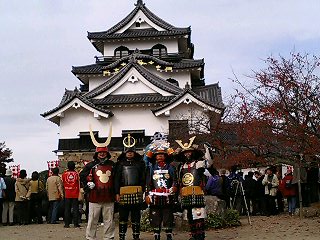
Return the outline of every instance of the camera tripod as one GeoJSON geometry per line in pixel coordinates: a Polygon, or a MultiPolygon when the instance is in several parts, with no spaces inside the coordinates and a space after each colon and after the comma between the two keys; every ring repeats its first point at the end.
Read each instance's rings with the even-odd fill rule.
{"type": "Polygon", "coordinates": [[[246,199],[244,190],[242,182],[237,180],[233,180],[232,183],[233,181],[236,185],[235,193],[234,196],[233,200],[231,204],[232,209],[234,209],[235,202],[237,197],[238,191],[239,191],[243,198],[244,203],[248,218],[248,221],[251,226],[252,224],[249,211],[246,199]]]}

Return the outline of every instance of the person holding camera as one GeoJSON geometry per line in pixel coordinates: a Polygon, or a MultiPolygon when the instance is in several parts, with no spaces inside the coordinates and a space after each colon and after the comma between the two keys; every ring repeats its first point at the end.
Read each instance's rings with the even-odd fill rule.
{"type": "Polygon", "coordinates": [[[273,169],[270,167],[266,169],[266,173],[264,179],[263,178],[262,183],[265,187],[266,210],[265,208],[267,217],[268,216],[272,215],[276,215],[277,212],[276,207],[275,199],[277,194],[279,183],[277,176],[273,173],[273,169]]]}

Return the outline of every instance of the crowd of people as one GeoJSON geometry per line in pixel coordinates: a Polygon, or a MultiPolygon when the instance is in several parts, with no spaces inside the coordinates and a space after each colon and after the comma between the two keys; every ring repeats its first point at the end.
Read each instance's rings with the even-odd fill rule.
{"type": "MultiPolygon", "coordinates": [[[[75,228],[81,227],[82,214],[85,213],[87,222],[86,233],[86,239],[91,240],[97,239],[97,227],[99,222],[103,222],[103,239],[115,239],[115,224],[114,215],[115,211],[119,211],[119,240],[125,240],[130,216],[133,240],[140,240],[140,229],[141,211],[145,206],[149,207],[150,224],[153,229],[155,240],[159,240],[163,231],[167,240],[173,240],[174,214],[178,205],[188,221],[192,240],[205,240],[205,201],[204,194],[213,195],[225,201],[227,208],[232,208],[238,210],[240,214],[263,215],[270,216],[284,211],[284,198],[286,199],[289,214],[294,215],[298,200],[296,171],[289,168],[283,177],[276,168],[268,167],[263,174],[258,171],[248,172],[245,176],[234,167],[230,170],[228,176],[226,170],[219,171],[212,166],[212,153],[207,145],[202,151],[193,142],[194,138],[191,138],[189,143],[182,144],[181,140],[176,140],[180,147],[174,151],[166,141],[160,141],[151,145],[144,157],[134,150],[133,145],[127,146],[117,159],[112,159],[107,147],[110,142],[109,137],[106,142],[101,144],[93,139],[96,149],[93,160],[84,166],[80,173],[75,170],[76,166],[75,162],[68,161],[66,170],[61,173],[59,168],[52,169],[52,173],[45,182],[41,181],[36,170],[29,179],[25,170],[21,170],[18,179],[12,178],[12,171],[8,168],[4,176],[0,178],[0,198],[2,209],[2,225],[12,225],[17,224],[24,225],[33,223],[42,224],[45,219],[48,224],[57,224],[60,217],[63,217],[64,227],[69,228],[72,223],[75,228]],[[205,176],[207,170],[210,176],[205,176]],[[86,207],[83,212],[83,203],[86,207]]],[[[307,206],[312,202],[309,189],[313,187],[306,181],[311,178],[302,168],[301,172],[302,198],[303,205],[307,206]]],[[[317,200],[316,196],[311,197],[317,200]]]]}
{"type": "Polygon", "coordinates": [[[79,203],[80,187],[79,174],[75,170],[75,163],[71,161],[68,164],[68,170],[64,172],[60,177],[59,172],[59,168],[52,169],[52,176],[49,176],[45,184],[39,178],[39,174],[36,170],[32,173],[31,178],[27,178],[27,172],[23,169],[21,170],[17,179],[12,177],[12,171],[9,169],[6,170],[5,176],[0,178],[0,184],[1,214],[2,218],[1,221],[4,226],[8,225],[11,226],[16,224],[21,225],[27,225],[33,223],[42,224],[45,216],[47,223],[56,224],[61,214],[59,216],[59,210],[64,209],[63,218],[64,216],[65,227],[69,227],[72,205],[72,214],[74,217],[74,223],[75,227],[81,227],[78,223],[80,218],[77,213],[79,212],[79,203]]]}
{"type": "Polygon", "coordinates": [[[112,159],[107,147],[110,141],[101,144],[93,140],[96,150],[92,161],[85,165],[79,173],[75,170],[75,165],[74,161],[68,161],[66,171],[56,168],[52,169],[52,173],[44,183],[39,178],[39,172],[33,172],[29,179],[25,170],[21,170],[18,179],[12,178],[12,172],[8,169],[4,177],[0,179],[0,197],[3,205],[2,218],[2,225],[25,225],[33,223],[41,224],[45,221],[49,224],[55,224],[60,223],[59,218],[63,217],[64,227],[69,228],[73,223],[73,227],[80,228],[82,214],[86,213],[87,226],[85,235],[88,240],[97,239],[97,228],[100,221],[103,225],[103,239],[115,239],[115,222],[114,215],[115,211],[119,211],[119,240],[125,240],[130,220],[133,240],[140,240],[140,232],[141,210],[146,207],[150,208],[149,214],[150,224],[153,230],[155,240],[159,240],[163,231],[167,240],[173,240],[174,216],[178,204],[189,222],[191,238],[195,240],[205,239],[205,207],[203,187],[206,179],[204,171],[212,165],[212,155],[206,145],[203,151],[193,144],[194,137],[187,143],[177,142],[181,147],[174,152],[167,141],[160,141],[150,147],[146,153],[146,159],[136,151],[133,146],[127,146],[117,159],[112,159]],[[86,211],[82,212],[82,204],[85,204],[86,211]],[[83,203],[81,199],[82,189],[84,194],[83,203]],[[64,209],[63,215],[60,209],[64,209]]]}
{"type": "MultiPolygon", "coordinates": [[[[210,175],[206,184],[206,194],[216,196],[226,201],[227,208],[235,208],[240,214],[245,215],[249,213],[251,215],[261,215],[265,216],[276,215],[286,211],[285,206],[286,204],[288,214],[293,216],[299,205],[298,182],[297,171],[290,167],[282,174],[280,170],[275,167],[268,167],[264,172],[256,171],[249,171],[244,177],[242,172],[233,167],[227,177],[226,170],[222,169],[220,173],[214,168],[208,169],[210,175]]],[[[303,207],[308,207],[311,203],[319,201],[320,181],[320,173],[319,168],[300,168],[301,194],[301,198],[303,207]]]]}

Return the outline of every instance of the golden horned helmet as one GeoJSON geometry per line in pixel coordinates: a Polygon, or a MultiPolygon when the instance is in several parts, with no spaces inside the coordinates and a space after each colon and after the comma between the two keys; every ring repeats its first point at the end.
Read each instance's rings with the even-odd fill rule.
{"type": "Polygon", "coordinates": [[[106,141],[103,143],[98,143],[92,131],[91,125],[89,125],[90,135],[91,139],[93,143],[96,147],[96,152],[108,152],[108,148],[106,147],[110,144],[112,133],[112,124],[110,121],[109,134],[106,141]]]}
{"type": "Polygon", "coordinates": [[[182,149],[181,151],[183,152],[186,151],[191,151],[195,150],[195,149],[192,144],[193,144],[194,140],[195,140],[196,136],[193,137],[189,139],[189,143],[184,143],[183,145],[182,140],[175,140],[182,149]]]}

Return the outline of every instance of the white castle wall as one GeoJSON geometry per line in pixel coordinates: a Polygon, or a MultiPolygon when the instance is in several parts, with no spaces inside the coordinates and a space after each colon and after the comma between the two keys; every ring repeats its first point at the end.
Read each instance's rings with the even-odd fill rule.
{"type": "Polygon", "coordinates": [[[192,114],[202,111],[197,105],[191,104],[182,104],[173,110],[172,110],[169,117],[163,116],[157,117],[149,110],[155,106],[135,107],[130,107],[130,105],[120,108],[116,107],[110,109],[115,115],[109,119],[102,118],[99,120],[95,118],[93,113],[80,107],[77,109],[72,108],[66,111],[63,118],[61,118],[59,139],[64,139],[77,138],[80,131],[81,132],[89,132],[89,124],[91,124],[93,131],[99,131],[99,137],[107,137],[109,133],[109,123],[112,122],[112,136],[117,137],[122,137],[122,130],[145,130],[145,134],[149,136],[153,135],[156,131],[168,132],[168,120],[186,119],[190,119],[190,111],[192,108],[192,114]]]}
{"type": "MultiPolygon", "coordinates": [[[[148,65],[147,68],[149,71],[165,80],[171,78],[176,80],[179,82],[179,86],[180,88],[184,88],[187,82],[190,86],[191,84],[191,76],[190,71],[186,70],[182,70],[182,69],[177,72],[174,70],[173,72],[157,71],[153,65],[148,65]]],[[[101,77],[91,77],[89,80],[89,91],[90,91],[99,86],[103,83],[108,80],[109,77],[105,76],[106,77],[99,76],[101,77]]],[[[147,86],[145,89],[142,85],[141,88],[139,92],[137,93],[148,93],[153,92],[155,91],[151,91],[147,86]]],[[[128,78],[132,72],[126,76],[128,78]]],[[[140,74],[135,74],[140,76],[142,77],[140,74]]],[[[129,90],[128,93],[132,93],[129,90]]],[[[115,94],[117,93],[112,93],[115,94]]],[[[126,93],[121,93],[124,94],[126,93]]]]}
{"type": "Polygon", "coordinates": [[[174,39],[172,36],[171,39],[160,39],[154,38],[156,39],[149,40],[142,38],[143,41],[125,41],[127,40],[122,41],[110,42],[106,42],[104,46],[104,56],[113,56],[114,54],[114,50],[120,46],[124,46],[128,48],[131,50],[139,49],[140,50],[151,49],[154,45],[158,44],[162,44],[167,47],[167,52],[170,53],[177,53],[178,51],[178,38],[174,39]]]}

